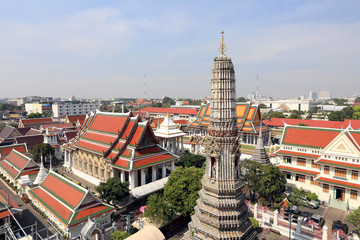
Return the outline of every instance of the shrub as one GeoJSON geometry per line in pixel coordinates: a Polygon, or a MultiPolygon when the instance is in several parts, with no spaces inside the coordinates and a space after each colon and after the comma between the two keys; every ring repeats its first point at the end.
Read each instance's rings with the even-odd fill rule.
{"type": "Polygon", "coordinates": [[[306,195],[308,197],[312,200],[313,200],[317,201],[318,199],[318,195],[314,193],[310,192],[307,192],[306,195]]]}
{"type": "Polygon", "coordinates": [[[257,220],[253,217],[249,217],[249,221],[250,220],[252,224],[254,229],[258,228],[259,227],[259,223],[258,220],[257,220]]]}

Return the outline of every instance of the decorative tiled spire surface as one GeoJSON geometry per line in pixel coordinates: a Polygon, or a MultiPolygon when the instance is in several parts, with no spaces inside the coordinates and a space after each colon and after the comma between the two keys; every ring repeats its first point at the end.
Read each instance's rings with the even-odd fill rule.
{"type": "MultiPolygon", "coordinates": [[[[251,224],[247,207],[244,202],[244,196],[241,189],[243,185],[239,177],[239,169],[240,147],[237,124],[236,123],[236,105],[235,74],[233,64],[230,58],[223,54],[226,49],[222,31],[222,41],[219,48],[221,55],[215,59],[212,70],[211,79],[210,124],[209,122],[206,150],[206,169],[205,174],[202,180],[202,188],[199,193],[199,198],[195,207],[195,213],[192,217],[192,221],[189,225],[190,235],[194,239],[251,239],[248,233],[251,228],[251,224]]],[[[186,234],[185,239],[190,238],[186,234]]]]}
{"type": "Polygon", "coordinates": [[[260,127],[260,131],[256,146],[254,152],[252,156],[252,160],[254,160],[262,164],[266,164],[270,163],[270,161],[267,153],[266,152],[263,142],[262,133],[262,124],[260,127]]]}

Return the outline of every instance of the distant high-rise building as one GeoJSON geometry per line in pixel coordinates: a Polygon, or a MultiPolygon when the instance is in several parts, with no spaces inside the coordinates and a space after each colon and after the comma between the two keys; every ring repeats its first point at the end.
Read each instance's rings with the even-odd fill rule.
{"type": "Polygon", "coordinates": [[[317,92],[311,91],[309,91],[309,99],[317,99],[318,97],[318,96],[317,92]]]}
{"type": "Polygon", "coordinates": [[[318,98],[324,100],[326,100],[331,99],[331,95],[330,91],[320,91],[318,95],[318,98]]]}
{"type": "Polygon", "coordinates": [[[214,61],[212,70],[211,79],[210,123],[208,129],[208,139],[206,149],[206,168],[204,176],[202,180],[202,188],[199,193],[199,197],[191,223],[189,224],[190,230],[193,234],[192,239],[252,239],[252,237],[247,235],[252,228],[249,219],[249,214],[248,209],[244,202],[244,196],[241,189],[243,185],[240,179],[239,159],[241,154],[237,124],[236,109],[235,73],[231,59],[224,54],[226,48],[222,37],[222,42],[219,49],[221,53],[214,61]]]}

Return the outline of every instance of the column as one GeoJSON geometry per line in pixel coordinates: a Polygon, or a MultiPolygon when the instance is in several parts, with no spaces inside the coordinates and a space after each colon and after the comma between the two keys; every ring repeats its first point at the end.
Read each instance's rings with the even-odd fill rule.
{"type": "Polygon", "coordinates": [[[130,186],[129,187],[131,191],[134,187],[135,189],[135,178],[134,173],[136,172],[130,172],[129,175],[129,181],[130,185],[129,183],[130,186]]]}
{"type": "Polygon", "coordinates": [[[325,224],[323,227],[322,240],[328,240],[328,228],[325,224]]]}
{"type": "Polygon", "coordinates": [[[126,182],[125,181],[125,171],[121,170],[120,171],[120,178],[122,183],[126,182]]]}
{"type": "Polygon", "coordinates": [[[182,135],[181,140],[181,150],[184,151],[184,140],[182,135]]]}
{"type": "Polygon", "coordinates": [[[296,230],[297,233],[301,233],[301,226],[302,218],[301,220],[299,216],[298,219],[296,230]]]}
{"type": "Polygon", "coordinates": [[[152,180],[153,182],[157,180],[157,166],[152,166],[152,180]]]}
{"type": "Polygon", "coordinates": [[[278,213],[279,213],[277,209],[276,209],[274,213],[274,224],[273,222],[274,226],[276,226],[278,225],[278,213]]]}
{"type": "Polygon", "coordinates": [[[171,171],[175,170],[175,161],[171,161],[171,171]]]}
{"type": "Polygon", "coordinates": [[[145,173],[146,169],[141,169],[141,186],[142,186],[146,184],[146,174],[145,173]]]}
{"type": "Polygon", "coordinates": [[[166,170],[165,163],[163,163],[162,166],[162,178],[165,178],[166,176],[166,170]]]}
{"type": "Polygon", "coordinates": [[[257,202],[254,206],[254,218],[257,219],[258,217],[258,206],[257,202]]]}

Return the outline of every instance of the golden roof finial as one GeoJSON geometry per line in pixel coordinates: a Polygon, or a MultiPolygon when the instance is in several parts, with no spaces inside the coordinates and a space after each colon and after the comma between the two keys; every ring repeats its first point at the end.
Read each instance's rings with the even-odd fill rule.
{"type": "Polygon", "coordinates": [[[225,43],[224,42],[224,31],[222,30],[221,32],[222,36],[222,40],[219,46],[219,49],[218,50],[222,53],[220,54],[224,54],[227,50],[228,49],[225,43]]]}

